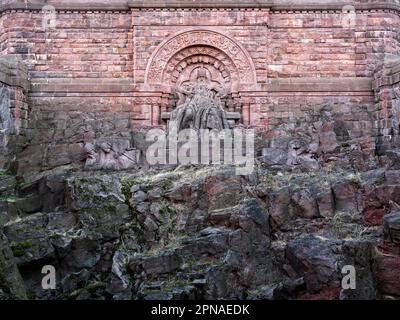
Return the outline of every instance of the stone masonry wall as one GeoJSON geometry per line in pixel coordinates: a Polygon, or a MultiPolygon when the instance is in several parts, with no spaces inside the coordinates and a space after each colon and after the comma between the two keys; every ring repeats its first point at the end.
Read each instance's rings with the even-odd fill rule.
{"type": "Polygon", "coordinates": [[[4,55],[7,54],[7,46],[8,42],[7,33],[4,27],[3,22],[5,20],[5,16],[0,16],[0,55],[4,55]]]}
{"type": "Polygon", "coordinates": [[[179,12],[173,11],[162,12],[160,16],[151,11],[138,11],[134,24],[139,24],[134,33],[137,42],[133,43],[131,31],[131,16],[128,12],[118,13],[61,13],[57,15],[57,28],[46,32],[42,28],[43,13],[27,14],[15,12],[2,17],[4,34],[8,36],[9,54],[19,54],[31,64],[31,75],[35,78],[53,78],[86,77],[115,78],[132,76],[133,60],[133,50],[136,50],[137,70],[144,70],[150,56],[153,51],[162,40],[186,26],[218,26],[219,30],[230,34],[244,45],[252,57],[257,68],[259,80],[266,83],[267,77],[336,77],[371,76],[377,61],[381,58],[383,53],[399,53],[400,49],[398,42],[399,15],[392,13],[359,13],[356,19],[356,30],[341,28],[343,13],[307,13],[303,14],[243,12],[239,11],[179,12]],[[249,27],[246,31],[241,26],[249,27]]]}
{"type": "MultiPolygon", "coordinates": [[[[222,32],[229,34],[240,42],[248,51],[255,65],[259,82],[268,82],[268,78],[283,77],[287,78],[310,77],[371,77],[378,62],[385,52],[400,54],[400,46],[398,40],[398,32],[400,25],[400,19],[397,13],[387,12],[357,12],[354,22],[354,28],[343,28],[343,21],[347,15],[337,11],[323,12],[304,12],[257,10],[253,11],[237,10],[220,10],[185,11],[154,11],[152,10],[134,12],[134,23],[138,25],[135,30],[137,57],[137,66],[135,70],[140,74],[145,68],[152,52],[156,49],[160,42],[182,29],[182,26],[201,26],[216,27],[222,32]]],[[[143,80],[137,73],[139,83],[143,80]]]]}
{"type": "Polygon", "coordinates": [[[392,55],[392,59],[388,58],[376,74],[374,84],[375,94],[374,125],[377,129],[378,132],[379,152],[382,153],[392,148],[398,148],[400,145],[400,141],[399,137],[400,133],[400,58],[392,55]]]}
{"type": "Polygon", "coordinates": [[[82,157],[84,143],[100,137],[113,136],[131,137],[136,129],[166,125],[160,118],[161,111],[165,111],[170,89],[147,86],[146,71],[156,52],[169,39],[182,31],[209,30],[227,36],[244,49],[254,69],[256,79],[252,85],[236,90],[235,97],[242,105],[241,125],[252,126],[265,131],[283,126],[291,128],[310,122],[323,111],[329,110],[336,122],[342,124],[348,138],[368,142],[368,149],[372,151],[379,129],[373,122],[376,116],[372,83],[375,71],[387,54],[400,55],[399,32],[400,25],[399,8],[395,1],[355,1],[355,16],[342,11],[344,1],[318,2],[281,1],[279,5],[272,1],[250,2],[172,2],[165,8],[162,2],[114,1],[110,2],[92,1],[82,4],[65,1],[47,1],[56,8],[56,26],[44,29],[42,8],[45,3],[38,1],[26,8],[20,1],[7,1],[1,11],[0,53],[20,57],[28,66],[32,84],[29,94],[30,117],[27,146],[20,155],[20,171],[33,167],[47,169],[63,164],[78,163],[82,157]]]}
{"type": "Polygon", "coordinates": [[[155,10],[148,9],[131,12],[65,12],[57,13],[56,28],[44,31],[42,24],[43,14],[39,12],[26,13],[22,12],[9,12],[2,17],[3,31],[8,37],[8,54],[18,54],[31,65],[31,77],[36,78],[78,78],[82,77],[111,78],[132,77],[133,65],[136,59],[137,82],[141,82],[140,70],[144,70],[153,51],[161,41],[185,27],[202,26],[217,27],[219,31],[229,34],[241,43],[247,49],[255,64],[259,81],[267,82],[268,77],[353,77],[372,76],[376,64],[384,53],[400,53],[398,30],[400,26],[400,18],[396,12],[356,12],[354,28],[343,28],[344,13],[338,11],[313,13],[271,12],[267,9],[263,10],[217,10],[208,9],[196,11],[172,10],[155,10]],[[132,31],[132,22],[136,27],[132,31]]]}
{"type": "Polygon", "coordinates": [[[373,76],[375,68],[385,53],[400,54],[399,36],[400,20],[398,13],[383,11],[357,11],[353,23],[344,28],[346,16],[342,13],[276,13],[271,15],[270,26],[271,30],[270,45],[270,70],[269,77],[369,77],[373,76]]]}
{"type": "Polygon", "coordinates": [[[30,66],[30,74],[32,78],[123,78],[132,76],[132,37],[130,32],[131,18],[129,12],[117,13],[58,13],[55,28],[47,30],[43,29],[43,13],[9,12],[3,18],[3,27],[8,39],[8,54],[16,54],[22,57],[30,66]]]}
{"type": "Polygon", "coordinates": [[[27,69],[25,65],[14,57],[4,57],[0,59],[0,169],[14,169],[15,156],[20,150],[23,144],[24,131],[28,125],[28,115],[27,92],[29,86],[27,69]]]}

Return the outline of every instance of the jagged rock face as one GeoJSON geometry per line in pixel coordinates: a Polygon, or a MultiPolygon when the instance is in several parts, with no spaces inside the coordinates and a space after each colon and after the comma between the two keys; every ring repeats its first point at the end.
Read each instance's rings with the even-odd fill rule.
{"type": "MultiPolygon", "coordinates": [[[[334,166],[338,168],[349,170],[366,171],[372,170],[378,166],[377,162],[372,153],[368,153],[376,146],[369,146],[367,141],[360,145],[360,138],[354,137],[343,121],[341,112],[333,112],[331,105],[322,106],[316,110],[316,114],[311,123],[300,122],[295,126],[289,126],[286,124],[282,124],[266,132],[260,144],[264,146],[261,153],[263,155],[257,159],[257,161],[277,170],[290,170],[293,168],[301,168],[304,170],[317,170],[321,168],[328,168],[334,166]]],[[[396,162],[394,159],[390,165],[396,166],[396,162]]],[[[392,155],[392,158],[397,156],[392,155]]]]}
{"type": "MultiPolygon", "coordinates": [[[[191,167],[147,172],[102,174],[97,172],[52,173],[22,185],[16,198],[2,198],[2,203],[12,204],[24,202],[25,197],[41,199],[40,188],[35,195],[33,186],[42,186],[42,192],[63,193],[65,199],[61,202],[58,196],[53,197],[53,207],[47,202],[46,211],[33,213],[30,206],[16,206],[16,212],[4,222],[4,233],[9,240],[1,244],[9,251],[8,264],[0,266],[10,275],[6,283],[8,297],[23,296],[25,289],[30,297],[40,299],[325,299],[361,299],[400,298],[397,269],[399,259],[398,226],[396,171],[391,171],[388,176],[380,169],[360,174],[344,171],[276,172],[260,165],[250,177],[236,176],[230,167],[212,168],[191,167]],[[54,265],[57,271],[57,290],[47,292],[41,288],[41,267],[48,264],[54,265]],[[356,290],[342,290],[342,268],[347,265],[356,266],[356,290]],[[24,284],[19,276],[19,268],[24,284]]],[[[12,185],[12,179],[8,176],[3,179],[12,185]]],[[[11,196],[13,187],[9,185],[7,189],[11,196]]]]}
{"type": "Polygon", "coordinates": [[[1,84],[0,87],[0,133],[5,134],[10,129],[11,123],[10,98],[10,93],[8,88],[1,84]]]}
{"type": "Polygon", "coordinates": [[[3,159],[3,155],[6,155],[8,150],[7,149],[8,141],[11,127],[11,123],[12,117],[11,119],[10,100],[10,93],[8,88],[1,83],[0,84],[0,155],[0,169],[2,169],[5,161],[5,159],[3,159]]]}
{"type": "Polygon", "coordinates": [[[17,299],[26,299],[26,295],[25,288],[14,258],[13,253],[9,247],[7,239],[1,231],[0,234],[0,300],[17,299]]]}
{"type": "Polygon", "coordinates": [[[400,212],[398,211],[385,216],[384,219],[384,231],[385,235],[388,239],[394,243],[400,243],[400,212]]]}

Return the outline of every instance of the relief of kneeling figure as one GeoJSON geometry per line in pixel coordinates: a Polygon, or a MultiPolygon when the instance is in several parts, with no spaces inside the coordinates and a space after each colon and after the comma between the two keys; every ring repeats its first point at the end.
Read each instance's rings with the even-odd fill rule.
{"type": "Polygon", "coordinates": [[[129,169],[133,168],[137,166],[139,161],[139,151],[135,149],[130,149],[119,153],[119,152],[114,151],[112,144],[109,142],[103,142],[97,147],[91,143],[87,143],[84,147],[87,156],[86,157],[85,168],[95,170],[122,170],[129,169]]]}

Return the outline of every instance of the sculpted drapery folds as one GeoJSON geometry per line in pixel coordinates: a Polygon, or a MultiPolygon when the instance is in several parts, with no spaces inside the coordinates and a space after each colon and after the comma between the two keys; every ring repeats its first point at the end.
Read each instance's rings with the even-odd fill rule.
{"type": "MultiPolygon", "coordinates": [[[[219,130],[231,128],[240,117],[232,114],[236,112],[241,113],[241,107],[239,103],[241,94],[239,90],[246,90],[257,83],[255,68],[251,58],[243,46],[228,35],[209,29],[194,29],[183,31],[170,37],[160,44],[149,60],[145,75],[145,83],[147,90],[158,90],[162,85],[164,93],[170,94],[168,100],[173,103],[158,109],[167,111],[168,115],[163,115],[165,119],[170,120],[169,129],[173,123],[179,130],[190,128],[197,130],[204,129],[214,129],[219,130]]],[[[153,117],[159,117],[158,112],[153,112],[153,117]]]]}
{"type": "Polygon", "coordinates": [[[213,129],[220,130],[230,128],[223,108],[220,100],[226,95],[226,91],[221,87],[211,82],[207,75],[207,70],[203,68],[199,68],[197,71],[196,81],[185,83],[176,89],[179,97],[177,108],[171,113],[171,125],[176,125],[178,131],[183,129],[190,128],[197,130],[204,129],[213,129]]]}

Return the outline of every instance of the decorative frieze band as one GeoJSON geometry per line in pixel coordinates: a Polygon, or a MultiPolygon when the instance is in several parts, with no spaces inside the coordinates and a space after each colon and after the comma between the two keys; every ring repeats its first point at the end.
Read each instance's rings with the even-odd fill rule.
{"type": "MultiPolygon", "coordinates": [[[[270,82],[253,87],[251,91],[255,96],[257,93],[264,94],[267,92],[314,92],[318,93],[329,92],[372,92],[373,88],[372,85],[373,79],[369,78],[336,78],[332,79],[328,78],[293,78],[289,79],[285,78],[273,78],[270,82]]],[[[155,93],[151,91],[147,91],[133,84],[127,84],[129,79],[120,79],[113,81],[102,82],[100,79],[93,84],[93,79],[88,79],[92,81],[76,81],[76,83],[72,83],[67,79],[63,82],[61,78],[56,81],[50,81],[46,83],[32,83],[30,93],[51,93],[55,92],[78,93],[124,93],[133,92],[133,96],[138,94],[142,96],[147,95],[150,97],[155,97],[155,93]]],[[[160,88],[156,88],[157,92],[157,96],[161,97],[160,93],[164,89],[160,88]]]]}
{"type": "Polygon", "coordinates": [[[74,1],[60,0],[38,0],[33,2],[22,0],[11,0],[0,3],[0,13],[7,12],[40,11],[46,5],[51,5],[63,12],[79,12],[108,13],[112,12],[123,13],[128,13],[132,10],[195,10],[200,11],[225,10],[249,10],[253,11],[262,10],[271,10],[272,12],[287,13],[302,13],[341,12],[343,7],[347,5],[353,5],[356,10],[397,12],[400,13],[400,3],[395,0],[378,0],[371,2],[367,2],[360,0],[353,1],[335,0],[306,0],[302,1],[284,0],[279,1],[269,0],[261,0],[257,1],[249,0],[213,0],[215,1],[203,0],[194,1],[188,0],[171,0],[167,2],[162,0],[149,0],[145,1],[133,0],[123,0],[103,1],[99,0],[78,2],[74,1]]]}

